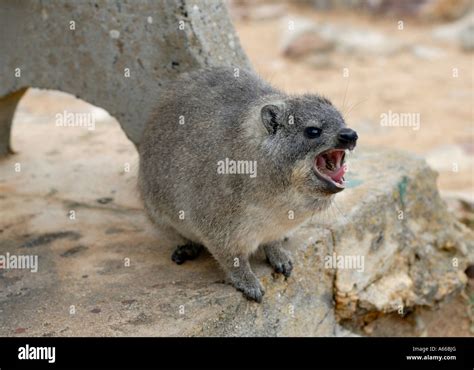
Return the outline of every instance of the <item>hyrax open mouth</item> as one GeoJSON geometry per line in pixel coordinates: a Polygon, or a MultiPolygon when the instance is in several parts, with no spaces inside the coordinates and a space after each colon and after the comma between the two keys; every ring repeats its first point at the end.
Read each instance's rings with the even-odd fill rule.
{"type": "Polygon", "coordinates": [[[323,152],[316,156],[314,160],[314,164],[313,168],[315,173],[318,178],[336,187],[336,192],[345,189],[344,181],[344,177],[346,170],[344,163],[345,154],[345,150],[339,149],[331,149],[323,152]]]}

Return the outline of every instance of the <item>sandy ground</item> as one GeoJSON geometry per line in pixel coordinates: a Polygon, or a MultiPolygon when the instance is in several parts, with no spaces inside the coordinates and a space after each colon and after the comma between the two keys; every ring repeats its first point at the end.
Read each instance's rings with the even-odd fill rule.
{"type": "Polygon", "coordinates": [[[473,83],[473,54],[463,53],[456,45],[442,44],[431,37],[431,30],[438,25],[422,24],[416,20],[404,19],[404,30],[398,30],[398,20],[361,14],[331,12],[319,13],[298,7],[290,7],[287,15],[276,19],[252,21],[236,21],[236,26],[242,45],[259,73],[279,88],[292,93],[317,92],[331,99],[343,112],[349,125],[357,130],[360,135],[359,146],[372,145],[402,149],[427,158],[432,166],[440,172],[439,185],[440,189],[462,191],[473,194],[474,184],[473,83]],[[409,44],[417,44],[442,50],[443,56],[438,59],[424,61],[406,50],[389,57],[377,56],[360,57],[346,54],[332,54],[334,66],[326,68],[316,68],[304,63],[282,57],[281,48],[283,36],[289,20],[295,20],[296,16],[309,18],[317,22],[325,22],[375,31],[409,44]],[[396,112],[420,113],[420,129],[416,131],[409,127],[381,127],[379,115],[390,110],[396,112]],[[343,68],[349,68],[349,78],[343,76],[343,68]],[[453,173],[453,163],[458,163],[459,171],[453,173]],[[453,77],[453,68],[458,68],[458,77],[453,77]]]}

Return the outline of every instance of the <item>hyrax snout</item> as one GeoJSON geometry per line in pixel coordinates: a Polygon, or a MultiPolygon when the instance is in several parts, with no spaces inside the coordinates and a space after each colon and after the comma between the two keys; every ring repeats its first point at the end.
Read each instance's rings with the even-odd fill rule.
{"type": "Polygon", "coordinates": [[[344,189],[345,153],[355,147],[358,137],[356,132],[346,127],[341,114],[327,99],[317,95],[290,96],[270,86],[252,72],[222,67],[199,70],[181,75],[164,88],[155,110],[146,127],[139,149],[140,159],[139,186],[146,211],[156,226],[172,240],[176,240],[177,248],[171,258],[178,264],[197,257],[204,246],[219,263],[232,284],[248,298],[260,302],[264,293],[262,286],[250,267],[249,258],[259,247],[263,248],[269,263],[275,271],[289,277],[293,267],[289,254],[282,246],[282,240],[296,228],[307,221],[315,212],[327,209],[336,193],[344,189]]]}

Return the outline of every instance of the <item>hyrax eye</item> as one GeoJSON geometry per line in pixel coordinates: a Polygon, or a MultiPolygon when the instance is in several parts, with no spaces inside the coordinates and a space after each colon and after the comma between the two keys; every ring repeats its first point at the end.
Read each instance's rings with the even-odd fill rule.
{"type": "Polygon", "coordinates": [[[315,127],[306,127],[304,131],[305,135],[309,138],[313,139],[314,138],[318,138],[321,134],[322,129],[315,127]]]}

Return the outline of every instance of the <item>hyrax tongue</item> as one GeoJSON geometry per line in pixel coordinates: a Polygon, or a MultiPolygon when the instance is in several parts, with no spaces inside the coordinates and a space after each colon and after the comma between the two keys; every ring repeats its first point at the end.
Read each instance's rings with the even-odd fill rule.
{"type": "Polygon", "coordinates": [[[338,169],[331,173],[328,173],[332,180],[339,183],[342,182],[342,178],[344,177],[345,173],[345,166],[342,166],[338,168],[338,169]]]}
{"type": "Polygon", "coordinates": [[[317,156],[316,160],[316,164],[318,168],[323,173],[329,177],[336,182],[341,183],[345,173],[345,166],[342,166],[342,160],[344,153],[343,151],[337,151],[329,152],[329,153],[317,156]]]}
{"type": "Polygon", "coordinates": [[[342,179],[345,173],[345,166],[342,165],[342,160],[344,153],[343,151],[337,151],[330,153],[331,159],[331,161],[334,165],[333,170],[326,173],[330,176],[333,181],[340,183],[342,182],[342,179]]]}

